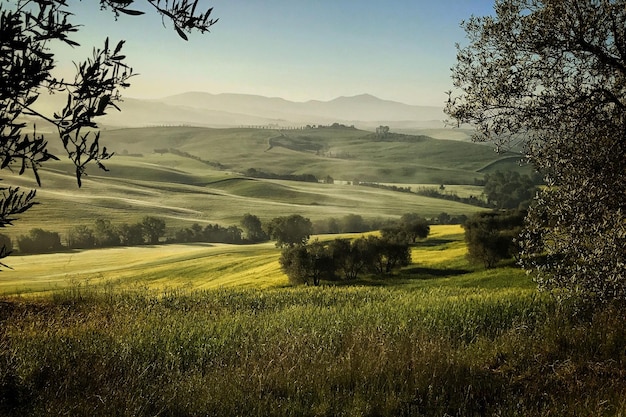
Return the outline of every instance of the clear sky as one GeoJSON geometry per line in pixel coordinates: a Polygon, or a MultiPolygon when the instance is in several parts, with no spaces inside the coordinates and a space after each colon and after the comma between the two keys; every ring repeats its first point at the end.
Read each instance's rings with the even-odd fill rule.
{"type": "Polygon", "coordinates": [[[420,105],[442,105],[446,97],[444,92],[451,88],[450,70],[455,60],[455,42],[463,43],[465,39],[459,23],[470,16],[492,14],[494,0],[263,0],[199,0],[206,7],[214,7],[213,16],[220,20],[207,34],[192,33],[188,42],[183,41],[167,23],[164,29],[160,18],[153,13],[138,17],[121,16],[117,22],[111,13],[100,11],[96,0],[70,1],[76,16],[73,21],[84,25],[75,38],[84,47],[59,51],[59,69],[64,73],[76,61],[89,54],[92,47],[101,45],[107,35],[113,43],[121,39],[127,40],[124,50],[128,62],[140,76],[133,78],[132,87],[123,92],[128,97],[155,98],[190,91],[243,93],[279,97],[295,101],[324,100],[366,93],[385,99],[420,105]]]}

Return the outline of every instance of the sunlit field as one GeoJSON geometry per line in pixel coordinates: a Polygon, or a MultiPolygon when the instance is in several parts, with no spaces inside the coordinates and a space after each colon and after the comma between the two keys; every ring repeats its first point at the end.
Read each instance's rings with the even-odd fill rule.
{"type": "MultiPolygon", "coordinates": [[[[278,263],[280,250],[271,243],[248,245],[204,244],[197,243],[151,246],[80,250],[52,254],[13,256],[5,261],[12,269],[3,271],[0,275],[0,294],[20,294],[52,292],[64,288],[79,285],[88,285],[98,287],[107,286],[119,289],[142,288],[159,291],[167,289],[181,289],[190,290],[228,287],[273,288],[287,286],[288,282],[278,263]]],[[[464,256],[466,251],[461,226],[432,226],[432,232],[429,239],[412,248],[413,267],[406,270],[408,275],[417,268],[441,265],[444,271],[466,263],[464,256]]],[[[313,235],[312,239],[326,240],[357,237],[361,234],[313,235]]]]}
{"type": "Polygon", "coordinates": [[[412,248],[413,264],[391,277],[364,277],[349,285],[338,283],[316,287],[290,287],[278,267],[279,250],[268,244],[246,246],[179,245],[98,250],[69,254],[10,257],[15,270],[0,274],[3,296],[0,302],[0,414],[8,416],[38,415],[141,416],[253,415],[264,416],[335,416],[508,415],[531,416],[566,415],[622,415],[626,410],[625,356],[626,346],[623,312],[612,309],[595,314],[555,304],[549,296],[538,293],[529,277],[512,264],[488,271],[466,263],[462,229],[457,226],[432,226],[432,235],[412,248]]]}
{"type": "MultiPolygon", "coordinates": [[[[481,209],[466,204],[375,188],[337,184],[324,184],[289,181],[252,179],[233,173],[214,170],[199,162],[165,153],[144,158],[117,157],[107,165],[112,170],[108,173],[95,170],[83,180],[82,188],[78,188],[70,165],[63,163],[52,163],[41,173],[43,185],[38,191],[39,203],[3,232],[15,238],[32,228],[38,227],[66,234],[71,227],[79,224],[92,225],[96,218],[106,218],[116,224],[137,222],[146,215],[164,218],[170,230],[190,226],[194,223],[209,224],[237,225],[245,213],[252,213],[265,221],[275,217],[293,214],[300,214],[313,220],[342,217],[348,214],[358,214],[367,219],[397,218],[406,212],[414,212],[426,217],[434,217],[443,212],[453,215],[470,214],[481,209]]],[[[38,188],[30,176],[8,177],[7,184],[38,188]]]]}
{"type": "Polygon", "coordinates": [[[5,262],[13,269],[4,271],[0,276],[0,293],[15,293],[44,292],[79,284],[101,285],[106,283],[120,288],[137,287],[147,287],[155,290],[182,287],[194,289],[231,286],[249,286],[260,288],[284,285],[286,281],[279,268],[277,260],[278,252],[272,244],[245,246],[214,244],[190,244],[188,245],[166,245],[154,247],[138,247],[99,249],[52,254],[21,256],[14,256],[5,262]]]}

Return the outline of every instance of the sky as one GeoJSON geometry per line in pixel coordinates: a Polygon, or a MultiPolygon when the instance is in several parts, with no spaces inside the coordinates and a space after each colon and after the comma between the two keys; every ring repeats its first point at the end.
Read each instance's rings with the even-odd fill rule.
{"type": "MultiPolygon", "coordinates": [[[[359,0],[200,0],[199,6],[213,7],[213,17],[220,19],[207,34],[192,33],[187,42],[180,38],[170,25],[151,11],[140,17],[121,16],[117,21],[110,12],[100,10],[96,0],[69,1],[75,15],[72,21],[83,25],[73,39],[82,44],[80,48],[65,47],[57,49],[59,75],[67,76],[73,67],[72,62],[82,60],[108,36],[113,44],[122,39],[126,40],[124,51],[128,63],[139,75],[131,80],[132,86],[123,92],[123,96],[141,98],[158,98],[189,91],[252,94],[283,98],[294,101],[329,100],[337,97],[367,94],[408,104],[442,106],[446,98],[445,92],[451,88],[450,68],[454,65],[456,54],[455,43],[464,43],[465,36],[459,22],[473,15],[488,15],[493,13],[493,0],[389,0],[385,1],[359,0]]],[[[149,11],[149,7],[139,0],[136,8],[149,11]]]]}

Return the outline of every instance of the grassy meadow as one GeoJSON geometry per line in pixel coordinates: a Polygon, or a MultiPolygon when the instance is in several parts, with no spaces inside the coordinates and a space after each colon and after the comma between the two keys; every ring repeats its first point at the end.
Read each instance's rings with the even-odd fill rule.
{"type": "Polygon", "coordinates": [[[39,203],[4,232],[14,238],[38,227],[66,234],[69,228],[81,224],[91,226],[96,218],[110,219],[114,224],[135,223],[145,216],[163,217],[171,230],[189,226],[194,223],[207,224],[237,225],[244,214],[251,213],[265,220],[284,215],[300,214],[314,221],[354,214],[362,215],[366,220],[396,218],[405,213],[414,212],[428,218],[446,212],[451,215],[472,214],[480,208],[465,204],[375,188],[347,185],[355,180],[407,187],[436,186],[445,185],[448,192],[455,192],[462,197],[482,195],[482,188],[476,185],[493,167],[504,164],[503,168],[525,170],[519,166],[520,155],[512,153],[499,155],[487,146],[458,141],[432,139],[426,136],[393,135],[383,140],[371,132],[347,128],[330,128],[281,131],[269,129],[217,129],[186,127],[162,127],[103,130],[101,139],[117,154],[107,163],[108,172],[89,166],[82,188],[77,187],[73,165],[68,162],[47,162],[41,170],[42,187],[38,187],[32,175],[10,174],[3,178],[4,184],[37,189],[39,203]],[[331,176],[336,184],[311,183],[246,177],[243,173],[250,169],[282,175],[312,174],[321,179],[331,176]],[[163,151],[171,149],[181,153],[177,155],[163,151]]]}
{"type": "Polygon", "coordinates": [[[157,149],[175,148],[210,162],[223,164],[230,171],[243,172],[250,168],[268,172],[299,174],[312,174],[321,179],[329,175],[336,179],[351,181],[355,178],[368,182],[472,184],[475,178],[482,179],[481,169],[504,157],[519,161],[520,155],[513,153],[498,155],[488,146],[466,142],[434,139],[426,136],[392,135],[385,139],[377,138],[373,132],[347,128],[332,128],[293,130],[253,129],[215,129],[191,127],[170,127],[109,130],[102,132],[102,138],[118,153],[125,151],[147,155],[157,149]]]}
{"type": "MultiPolygon", "coordinates": [[[[290,287],[277,267],[278,250],[270,245],[246,246],[170,246],[130,249],[123,259],[108,250],[91,251],[89,264],[99,257],[100,266],[62,282],[47,278],[55,291],[33,285],[32,292],[10,290],[21,279],[3,271],[0,304],[0,415],[151,416],[555,416],[617,416],[626,414],[626,333],[623,310],[609,308],[592,314],[575,306],[559,306],[548,295],[537,293],[534,284],[522,271],[508,264],[487,272],[466,262],[462,230],[457,226],[434,226],[430,237],[412,248],[413,263],[390,278],[364,277],[351,285],[339,284],[316,287],[290,287]]],[[[35,277],[38,262],[65,262],[37,255],[23,257],[22,273],[35,277]]],[[[82,259],[67,262],[80,270],[82,259]]]]}
{"type": "MultiPolygon", "coordinates": [[[[412,264],[387,277],[363,276],[353,282],[326,283],[320,287],[290,286],[279,265],[280,250],[273,245],[179,244],[69,251],[61,253],[10,257],[5,262],[14,269],[0,272],[0,416],[10,416],[339,416],[626,416],[626,312],[615,305],[599,309],[559,304],[546,293],[538,293],[531,279],[510,261],[488,271],[467,262],[462,227],[434,225],[428,238],[412,246],[412,264]]],[[[285,132],[259,129],[209,129],[180,127],[113,130],[103,132],[103,139],[122,154],[109,163],[110,172],[91,170],[78,190],[71,166],[63,162],[49,163],[41,170],[43,185],[38,191],[39,203],[6,231],[14,237],[36,226],[65,234],[73,225],[92,225],[96,218],[110,219],[114,224],[135,222],[148,215],[164,218],[170,229],[210,223],[237,224],[246,212],[265,220],[295,213],[317,220],[357,213],[367,219],[395,218],[412,211],[424,216],[472,214],[478,207],[411,194],[339,183],[355,179],[412,187],[440,187],[464,197],[481,194],[475,180],[498,168],[517,169],[519,155],[497,156],[486,146],[414,136],[394,136],[384,141],[357,129],[312,129],[285,132]],[[241,174],[249,168],[281,174],[311,174],[338,179],[336,185],[250,178],[241,174]],[[195,158],[153,151],[158,148],[176,148],[195,158]]],[[[34,187],[34,180],[27,175],[5,177],[5,184],[34,187]]],[[[320,240],[334,239],[337,235],[321,235],[320,240]]]]}

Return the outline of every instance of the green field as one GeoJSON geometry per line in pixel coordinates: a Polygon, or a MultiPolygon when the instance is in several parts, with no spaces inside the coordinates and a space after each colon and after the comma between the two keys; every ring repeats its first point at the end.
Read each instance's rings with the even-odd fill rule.
{"type": "MultiPolygon", "coordinates": [[[[369,187],[346,185],[356,179],[409,187],[446,185],[446,190],[462,196],[480,196],[482,190],[473,183],[504,157],[507,169],[517,169],[518,155],[497,155],[487,146],[457,141],[432,139],[425,136],[396,136],[384,141],[377,139],[373,133],[354,129],[314,129],[287,131],[256,129],[218,129],[174,127],[112,130],[103,131],[103,141],[120,153],[105,165],[111,170],[107,173],[91,166],[81,188],[77,188],[73,166],[67,162],[49,162],[41,169],[42,187],[38,189],[38,204],[4,232],[15,238],[36,227],[59,232],[64,236],[71,227],[79,224],[92,225],[96,218],[110,219],[114,224],[133,223],[148,215],[165,218],[170,231],[189,226],[193,223],[236,225],[245,213],[255,214],[264,221],[278,216],[300,214],[314,221],[331,217],[340,218],[348,214],[359,214],[367,220],[397,218],[406,212],[415,212],[427,218],[446,212],[451,215],[472,214],[480,209],[465,204],[369,187]],[[248,178],[241,173],[250,168],[277,174],[313,174],[320,178],[333,177],[337,183],[329,184],[248,178]],[[187,157],[166,153],[155,153],[155,149],[171,149],[186,153],[187,157]]],[[[37,188],[32,175],[8,174],[3,184],[37,188]]]]}
{"type": "MultiPolygon", "coordinates": [[[[99,249],[49,254],[10,257],[6,262],[13,269],[3,271],[0,275],[0,294],[8,295],[52,292],[69,287],[88,284],[95,287],[112,286],[119,289],[140,288],[160,291],[165,289],[182,288],[189,290],[199,290],[230,287],[269,288],[280,288],[288,285],[287,277],[281,272],[278,260],[281,251],[271,243],[253,245],[187,244],[99,249]]],[[[414,248],[413,255],[416,264],[428,267],[432,264],[462,262],[465,251],[461,226],[433,226],[431,237],[434,241],[451,241],[441,246],[414,248]]],[[[356,235],[329,235],[313,237],[322,240],[360,236],[356,235]]]]}
{"type": "Polygon", "coordinates": [[[548,295],[536,293],[534,284],[524,273],[511,265],[485,271],[467,263],[461,229],[456,226],[434,226],[430,237],[413,248],[413,264],[391,277],[364,277],[351,285],[336,284],[319,287],[289,287],[277,267],[278,250],[269,245],[249,246],[206,245],[100,250],[72,254],[23,256],[16,271],[0,274],[3,295],[0,301],[0,413],[6,417],[59,415],[88,416],[505,416],[618,416],[626,414],[626,334],[623,310],[608,307],[593,314],[575,306],[559,306],[548,295]],[[32,276],[30,289],[20,286],[25,276],[32,276]],[[50,272],[67,272],[65,279],[50,272]]]}
{"type": "MultiPolygon", "coordinates": [[[[177,244],[70,251],[45,255],[12,256],[4,260],[12,269],[0,272],[0,415],[9,417],[62,415],[83,416],[456,416],[626,416],[626,315],[620,306],[589,308],[583,304],[559,304],[548,294],[538,292],[532,279],[508,260],[489,270],[469,263],[461,226],[432,225],[430,237],[411,246],[412,263],[391,276],[362,275],[355,281],[324,282],[320,287],[292,286],[279,266],[280,250],[273,245],[177,244]]],[[[285,132],[251,129],[151,128],[105,131],[105,140],[125,152],[107,164],[111,172],[91,170],[79,190],[70,163],[60,162],[45,164],[37,205],[6,231],[14,237],[36,226],[64,234],[76,224],[92,225],[97,218],[109,219],[115,224],[136,222],[148,215],[165,218],[169,231],[196,223],[238,224],[244,213],[252,213],[264,220],[296,213],[317,220],[357,213],[367,220],[397,218],[410,211],[425,216],[472,214],[478,207],[413,194],[345,184],[355,179],[405,187],[441,187],[464,198],[482,193],[475,180],[498,169],[519,169],[519,155],[496,155],[486,146],[414,136],[377,140],[371,133],[352,129],[315,129],[285,132]],[[241,173],[250,168],[280,174],[311,174],[336,178],[335,184],[249,178],[241,173]],[[188,153],[186,157],[153,151],[169,147],[188,153]]],[[[35,187],[31,177],[8,175],[4,184],[35,187]]],[[[313,238],[328,241],[339,235],[319,235],[313,238]]]]}
{"type": "Polygon", "coordinates": [[[125,150],[131,153],[150,154],[156,149],[175,148],[207,161],[222,164],[232,171],[243,172],[250,168],[282,174],[312,174],[321,179],[329,175],[336,179],[351,181],[355,178],[368,182],[472,184],[475,178],[483,178],[480,169],[503,157],[519,159],[521,155],[513,153],[498,155],[488,146],[459,141],[440,140],[422,136],[391,135],[385,139],[379,139],[371,132],[354,129],[334,129],[330,128],[280,131],[268,129],[216,129],[185,127],[108,130],[102,133],[103,140],[119,153],[125,150]]]}

